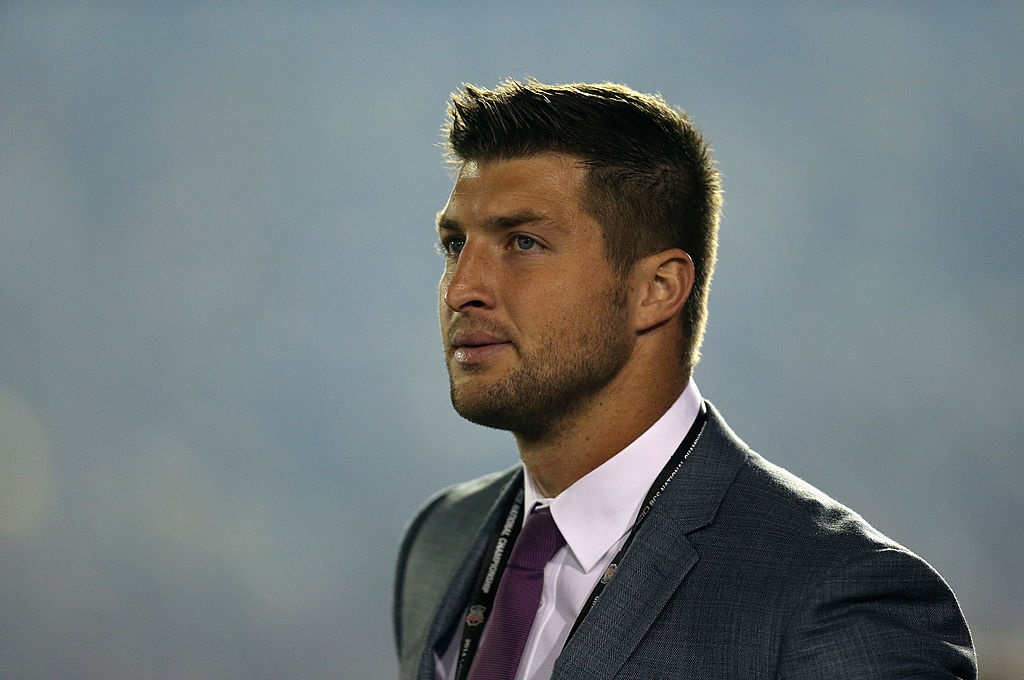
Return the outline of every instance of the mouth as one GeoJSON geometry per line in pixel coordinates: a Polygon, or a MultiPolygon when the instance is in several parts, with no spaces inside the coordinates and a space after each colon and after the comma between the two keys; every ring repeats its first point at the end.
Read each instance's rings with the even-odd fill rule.
{"type": "Polygon", "coordinates": [[[470,366],[483,364],[494,359],[506,351],[512,349],[512,343],[506,339],[488,332],[480,331],[461,331],[454,333],[451,344],[453,350],[452,357],[457,364],[464,366],[470,366]]]}

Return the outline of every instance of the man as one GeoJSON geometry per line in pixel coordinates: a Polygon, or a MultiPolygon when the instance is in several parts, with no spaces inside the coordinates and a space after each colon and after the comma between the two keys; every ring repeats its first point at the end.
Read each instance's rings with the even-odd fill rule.
{"type": "Polygon", "coordinates": [[[733,433],[691,380],[705,326],[708,290],[716,255],[721,188],[707,146],[686,116],[658,98],[615,85],[552,86],[511,81],[492,91],[466,86],[449,107],[448,143],[458,179],[436,226],[446,263],[439,290],[440,322],[454,408],[470,421],[513,433],[523,465],[445,490],[430,500],[409,527],[399,554],[395,603],[395,629],[403,679],[790,678],[976,678],[971,636],[952,592],[924,561],[870,527],[858,515],[753,452],[733,433]]]}

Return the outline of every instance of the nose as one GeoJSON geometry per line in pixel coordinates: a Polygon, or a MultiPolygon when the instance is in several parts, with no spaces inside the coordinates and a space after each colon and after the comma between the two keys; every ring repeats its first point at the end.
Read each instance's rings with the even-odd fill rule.
{"type": "Polygon", "coordinates": [[[445,305],[453,312],[467,312],[474,308],[481,309],[492,308],[495,303],[494,278],[494,268],[488,260],[485,249],[474,247],[468,241],[456,258],[450,259],[447,264],[441,282],[440,295],[445,305]]]}

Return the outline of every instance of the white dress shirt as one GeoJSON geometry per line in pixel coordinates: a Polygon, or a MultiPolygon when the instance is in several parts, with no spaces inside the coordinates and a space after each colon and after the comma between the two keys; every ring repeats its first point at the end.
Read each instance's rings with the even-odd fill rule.
{"type": "MultiPolygon", "coordinates": [[[[657,422],[624,449],[552,499],[540,496],[529,474],[525,474],[525,517],[535,505],[550,506],[552,515],[566,542],[545,567],[542,599],[516,675],[517,680],[549,680],[555,662],[578,616],[599,579],[627,539],[650,487],[681,443],[697,416],[702,402],[699,390],[691,379],[683,393],[657,422]]],[[[461,624],[444,656],[435,659],[438,680],[452,679],[462,633],[461,624]]]]}

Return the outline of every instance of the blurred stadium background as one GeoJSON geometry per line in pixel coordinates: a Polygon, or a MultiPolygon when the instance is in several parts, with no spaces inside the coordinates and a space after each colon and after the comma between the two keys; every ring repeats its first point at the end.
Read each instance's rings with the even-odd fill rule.
{"type": "Polygon", "coordinates": [[[727,191],[720,258],[699,385],[753,447],[851,505],[934,564],[957,591],[976,636],[985,678],[1024,677],[1022,387],[1024,208],[1024,7],[1019,3],[462,3],[56,3],[0,2],[0,678],[335,678],[375,680],[395,675],[389,618],[391,568],[402,525],[433,489],[516,461],[510,437],[462,423],[450,410],[436,329],[433,219],[451,185],[437,148],[445,98],[464,81],[491,86],[510,75],[551,81],[612,80],[661,94],[689,111],[714,142],[727,191]]]}

